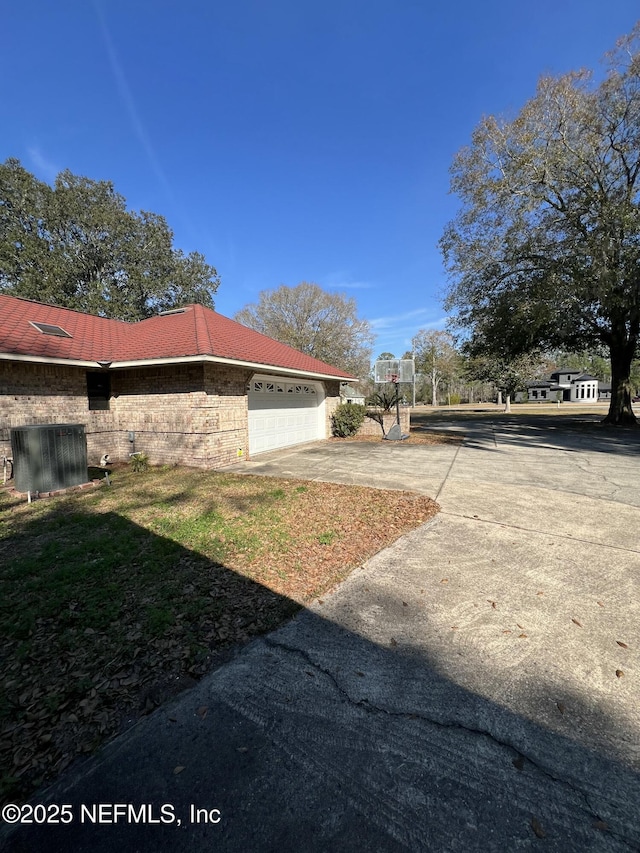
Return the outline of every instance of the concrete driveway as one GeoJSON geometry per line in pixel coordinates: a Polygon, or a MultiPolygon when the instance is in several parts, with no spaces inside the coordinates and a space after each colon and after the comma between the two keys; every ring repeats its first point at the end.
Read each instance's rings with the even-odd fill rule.
{"type": "Polygon", "coordinates": [[[468,435],[463,446],[322,443],[274,454],[242,466],[249,473],[423,490],[441,503],[441,514],[368,561],[336,589],[279,631],[255,642],[167,708],[160,709],[48,792],[49,801],[71,803],[77,815],[80,803],[170,804],[177,821],[150,825],[120,821],[99,825],[75,820],[70,826],[23,829],[7,842],[9,850],[59,850],[322,851],[640,851],[640,437],[635,431],[607,431],[585,420],[496,418],[437,424],[468,435]],[[192,822],[191,806],[204,810],[218,823],[192,822]]]}

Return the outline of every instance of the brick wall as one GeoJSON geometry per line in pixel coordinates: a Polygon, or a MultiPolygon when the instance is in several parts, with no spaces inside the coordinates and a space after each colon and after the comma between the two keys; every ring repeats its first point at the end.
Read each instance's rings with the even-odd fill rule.
{"type": "Polygon", "coordinates": [[[112,442],[119,432],[114,411],[100,412],[89,411],[87,398],[86,371],[80,368],[0,361],[0,455],[11,455],[10,428],[30,424],[64,423],[85,424],[90,459],[104,442],[112,442]]]}
{"type": "Polygon", "coordinates": [[[182,365],[166,365],[111,372],[111,408],[117,420],[118,432],[111,447],[103,449],[114,459],[126,460],[131,452],[144,452],[154,464],[177,464],[183,462],[197,466],[206,466],[206,437],[193,426],[193,412],[206,398],[203,386],[203,364],[186,364],[182,365]]]}
{"type": "Polygon", "coordinates": [[[200,413],[200,417],[206,420],[208,431],[208,467],[216,467],[232,464],[248,458],[248,424],[247,385],[254,371],[248,369],[231,366],[219,366],[207,363],[204,368],[204,386],[207,398],[206,403],[200,413]]]}
{"type": "MultiPolygon", "coordinates": [[[[383,438],[383,432],[380,423],[370,417],[366,417],[364,422],[358,431],[357,435],[374,435],[383,438]]],[[[410,411],[409,407],[400,407],[400,423],[402,434],[409,434],[410,428],[410,411]]],[[[389,430],[397,421],[396,412],[388,412],[383,415],[384,431],[385,435],[389,430]]]]}
{"type": "Polygon", "coordinates": [[[340,393],[340,381],[324,381],[325,393],[325,411],[326,433],[326,437],[332,436],[332,416],[341,402],[340,393]]]}
{"type": "MultiPolygon", "coordinates": [[[[11,455],[9,428],[28,424],[76,423],[85,425],[89,464],[97,464],[103,453],[108,453],[113,461],[126,461],[132,451],[146,453],[154,464],[184,464],[205,468],[220,467],[248,458],[248,421],[246,388],[253,371],[243,368],[206,363],[150,367],[110,371],[111,395],[109,411],[95,411],[88,408],[86,372],[83,368],[0,361],[0,455],[11,455]]],[[[330,435],[330,417],[339,402],[339,381],[325,382],[326,435],[330,435]]]]}

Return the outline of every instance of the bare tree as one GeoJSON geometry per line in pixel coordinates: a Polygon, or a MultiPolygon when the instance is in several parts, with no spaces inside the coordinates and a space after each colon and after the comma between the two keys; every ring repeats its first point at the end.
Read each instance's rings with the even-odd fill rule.
{"type": "Polygon", "coordinates": [[[366,378],[369,372],[374,337],[369,322],[358,318],[356,302],[342,294],[325,292],[318,284],[303,282],[295,287],[283,285],[276,289],[261,292],[257,303],[247,305],[235,315],[236,321],[323,361],[341,368],[360,378],[366,378]]]}
{"type": "Polygon", "coordinates": [[[439,330],[420,330],[412,340],[416,371],[425,375],[431,385],[431,404],[436,407],[438,403],[438,387],[443,380],[450,380],[459,369],[460,357],[454,346],[453,338],[448,332],[439,330]]]}

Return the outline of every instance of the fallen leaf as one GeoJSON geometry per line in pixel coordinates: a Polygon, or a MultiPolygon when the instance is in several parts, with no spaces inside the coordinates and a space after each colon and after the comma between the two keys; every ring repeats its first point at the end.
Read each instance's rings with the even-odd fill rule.
{"type": "Polygon", "coordinates": [[[248,750],[248,748],[243,746],[237,748],[237,751],[241,753],[246,753],[248,750]]]}
{"type": "Polygon", "coordinates": [[[609,828],[607,823],[602,820],[598,820],[593,822],[593,827],[599,830],[605,831],[609,828]]]}
{"type": "Polygon", "coordinates": [[[519,638],[527,638],[528,635],[527,634],[523,632],[524,633],[519,634],[519,638]]]}
{"type": "Polygon", "coordinates": [[[496,609],[496,602],[492,600],[487,600],[488,603],[490,603],[493,609],[496,609]]]}
{"type": "Polygon", "coordinates": [[[390,645],[394,647],[398,645],[398,644],[394,637],[393,636],[390,640],[390,645]]]}
{"type": "Polygon", "coordinates": [[[544,595],[544,592],[542,591],[538,591],[537,594],[539,596],[544,595]]]}
{"type": "Polygon", "coordinates": [[[407,602],[404,602],[403,600],[403,606],[406,607],[408,606],[407,602]]]}
{"type": "Polygon", "coordinates": [[[604,604],[602,602],[598,601],[597,600],[597,604],[601,607],[604,607],[604,604]]]}
{"type": "Polygon", "coordinates": [[[572,619],[571,621],[575,624],[580,627],[583,627],[581,623],[577,619],[573,618],[572,619]]]}
{"type": "Polygon", "coordinates": [[[444,578],[439,582],[442,583],[449,583],[448,578],[444,578]]]}
{"type": "Polygon", "coordinates": [[[616,671],[616,675],[619,679],[620,678],[624,676],[624,671],[617,669],[616,671]]]}
{"type": "Polygon", "coordinates": [[[561,714],[564,714],[565,710],[565,706],[563,703],[559,702],[555,704],[557,704],[557,707],[561,714]]]}
{"type": "Polygon", "coordinates": [[[177,775],[181,773],[185,768],[184,766],[176,766],[173,771],[174,775],[177,775]]]}
{"type": "Polygon", "coordinates": [[[512,760],[512,763],[517,770],[521,772],[523,771],[525,762],[524,756],[521,755],[517,758],[512,760]]]}
{"type": "Polygon", "coordinates": [[[453,630],[457,630],[459,626],[455,625],[453,626],[451,626],[452,631],[453,630]]]}
{"type": "Polygon", "coordinates": [[[545,838],[546,834],[544,830],[538,820],[534,817],[532,817],[531,822],[531,826],[535,834],[539,838],[545,838]]]}
{"type": "Polygon", "coordinates": [[[504,634],[509,634],[513,632],[509,629],[505,629],[501,632],[504,634]]]}
{"type": "Polygon", "coordinates": [[[524,625],[523,627],[520,623],[516,623],[517,627],[521,629],[522,630],[524,629],[524,625]]]}
{"type": "Polygon", "coordinates": [[[203,719],[207,716],[208,710],[208,706],[201,706],[195,711],[196,715],[203,719]]]}
{"type": "Polygon", "coordinates": [[[621,641],[616,641],[617,645],[618,645],[623,648],[627,649],[628,647],[629,646],[625,643],[621,641]]]}

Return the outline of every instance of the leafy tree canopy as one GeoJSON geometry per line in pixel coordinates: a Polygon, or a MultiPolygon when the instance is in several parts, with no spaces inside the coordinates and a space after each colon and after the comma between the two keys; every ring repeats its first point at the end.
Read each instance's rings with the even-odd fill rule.
{"type": "Polygon", "coordinates": [[[0,291],[85,312],[126,320],[139,320],[160,311],[195,302],[213,307],[213,296],[219,285],[218,272],[198,253],[184,254],[172,247],[173,235],[163,216],[143,211],[137,213],[127,209],[125,200],[108,181],[96,181],[64,171],[58,175],[53,186],[39,180],[13,158],[0,165],[0,291]]]}
{"type": "Polygon", "coordinates": [[[463,202],[458,218],[448,226],[440,242],[451,279],[446,308],[454,313],[456,325],[471,332],[471,352],[493,355],[505,361],[528,352],[558,348],[572,350],[606,348],[611,359],[612,397],[608,422],[635,422],[630,403],[630,365],[637,351],[640,326],[640,24],[608,56],[608,73],[597,86],[587,71],[540,79],[536,94],[512,121],[486,116],[474,131],[471,144],[458,153],[452,166],[452,189],[463,202]]]}
{"type": "Polygon", "coordinates": [[[357,377],[365,378],[369,374],[373,337],[369,321],[358,318],[356,302],[342,294],[327,293],[318,284],[303,282],[295,287],[281,286],[274,290],[261,291],[257,304],[249,304],[235,315],[236,321],[323,361],[343,369],[357,377]]]}
{"type": "Polygon", "coordinates": [[[553,368],[552,362],[537,350],[504,360],[497,356],[486,354],[468,358],[464,365],[464,373],[466,378],[472,381],[490,382],[497,388],[508,396],[513,397],[517,391],[524,391],[530,382],[543,378],[549,374],[553,368]]]}

